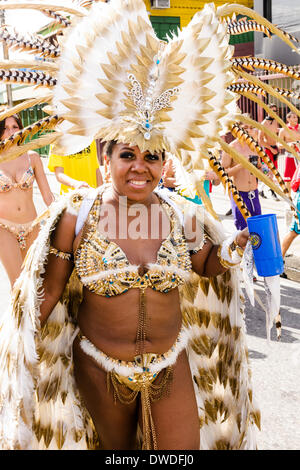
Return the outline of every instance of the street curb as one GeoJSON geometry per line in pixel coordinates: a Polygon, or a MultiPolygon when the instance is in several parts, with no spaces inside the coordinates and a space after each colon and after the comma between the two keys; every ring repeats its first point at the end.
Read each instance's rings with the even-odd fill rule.
{"type": "Polygon", "coordinates": [[[298,282],[300,282],[300,257],[294,256],[296,255],[292,255],[285,258],[285,269],[284,271],[287,276],[287,279],[298,282]]]}

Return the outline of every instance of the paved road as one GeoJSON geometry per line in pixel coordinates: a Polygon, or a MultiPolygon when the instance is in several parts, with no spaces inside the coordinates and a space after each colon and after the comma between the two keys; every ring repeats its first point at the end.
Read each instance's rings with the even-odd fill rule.
{"type": "MultiPolygon", "coordinates": [[[[258,448],[265,450],[293,450],[300,449],[300,305],[300,283],[290,280],[281,279],[281,298],[282,336],[280,343],[276,339],[276,330],[273,326],[271,333],[271,341],[269,345],[266,338],[265,319],[265,314],[260,306],[253,307],[246,299],[246,314],[247,340],[252,371],[254,393],[262,413],[262,430],[258,434],[258,448]]],[[[277,202],[272,199],[262,200],[262,213],[276,213],[281,240],[287,230],[286,219],[287,203],[277,202]]],[[[212,200],[216,211],[220,217],[227,231],[231,233],[234,229],[232,217],[223,217],[229,207],[229,201],[225,198],[223,189],[219,186],[213,189],[212,200]]],[[[300,251],[300,237],[297,238],[287,254],[290,254],[289,265],[293,267],[293,278],[300,281],[299,261],[300,251]]],[[[258,278],[256,286],[257,291],[263,301],[266,299],[263,287],[263,280],[258,278]]]]}
{"type": "MultiPolygon", "coordinates": [[[[300,310],[299,293],[300,283],[282,279],[281,292],[282,337],[281,342],[277,342],[275,328],[273,328],[271,342],[267,344],[265,326],[265,314],[259,306],[253,307],[246,301],[246,319],[249,354],[252,371],[255,395],[262,412],[262,430],[258,435],[258,449],[279,450],[291,450],[300,449],[300,310]]],[[[212,200],[216,211],[222,220],[226,231],[230,232],[234,230],[232,217],[223,217],[229,207],[229,200],[220,186],[213,189],[212,200]]],[[[280,235],[282,237],[286,231],[285,214],[286,204],[282,202],[275,202],[271,200],[262,200],[263,212],[268,213],[273,212],[277,213],[280,235]]],[[[0,301],[3,309],[7,306],[9,299],[9,284],[5,272],[0,264],[0,301]]],[[[34,197],[37,209],[39,214],[45,207],[35,186],[34,197]]],[[[300,251],[300,236],[291,248],[292,259],[298,259],[297,255],[300,251]]],[[[50,185],[54,193],[58,193],[58,185],[53,175],[48,175],[50,185]]],[[[259,279],[256,287],[263,300],[265,298],[262,280],[259,279]]],[[[299,272],[297,272],[296,278],[300,279],[299,272]]]]}

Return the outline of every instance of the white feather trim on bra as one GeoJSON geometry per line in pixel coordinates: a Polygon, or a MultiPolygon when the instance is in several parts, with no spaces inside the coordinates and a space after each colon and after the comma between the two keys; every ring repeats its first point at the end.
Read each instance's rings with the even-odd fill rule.
{"type": "MultiPolygon", "coordinates": [[[[85,276],[80,278],[82,283],[85,284],[107,278],[115,274],[130,273],[138,274],[139,265],[130,265],[120,268],[105,270],[95,274],[89,276],[85,276]]],[[[149,270],[156,270],[162,272],[168,273],[175,274],[188,281],[191,273],[179,268],[175,265],[171,264],[167,266],[163,266],[155,263],[150,263],[146,265],[149,270]]]]}

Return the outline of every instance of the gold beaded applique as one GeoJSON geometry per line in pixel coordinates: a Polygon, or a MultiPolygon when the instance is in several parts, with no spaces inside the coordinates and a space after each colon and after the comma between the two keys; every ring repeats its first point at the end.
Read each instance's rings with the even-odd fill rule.
{"type": "Polygon", "coordinates": [[[49,254],[53,254],[61,259],[71,261],[73,260],[73,254],[71,253],[62,252],[62,251],[57,249],[54,247],[50,246],[49,253],[49,254]]]}
{"type": "Polygon", "coordinates": [[[162,243],[158,251],[156,262],[150,265],[148,271],[143,275],[139,274],[138,267],[130,264],[124,252],[115,242],[111,241],[97,230],[99,220],[102,195],[99,193],[88,216],[87,225],[88,229],[75,254],[75,265],[77,273],[82,282],[88,289],[96,294],[108,297],[124,293],[131,288],[145,289],[149,287],[160,292],[167,292],[185,282],[187,274],[191,272],[191,261],[186,241],[183,235],[181,225],[177,215],[171,206],[161,199],[161,203],[171,222],[171,230],[169,235],[162,243]]]}

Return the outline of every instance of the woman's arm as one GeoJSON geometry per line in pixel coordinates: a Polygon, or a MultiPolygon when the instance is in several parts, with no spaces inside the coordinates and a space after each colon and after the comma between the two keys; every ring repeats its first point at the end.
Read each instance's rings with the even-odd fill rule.
{"type": "Polygon", "coordinates": [[[102,175],[99,167],[98,169],[97,167],[96,171],[96,175],[97,187],[101,186],[103,184],[103,180],[102,175]]]}
{"type": "Polygon", "coordinates": [[[31,163],[39,189],[41,193],[44,202],[48,207],[53,202],[55,198],[51,191],[46,175],[44,169],[40,156],[37,152],[29,152],[31,163]]]}
{"type": "Polygon", "coordinates": [[[71,274],[74,266],[73,261],[73,244],[75,236],[75,228],[77,217],[67,212],[65,212],[57,224],[55,231],[51,234],[50,249],[48,260],[43,278],[44,299],[40,308],[40,319],[42,327],[48,317],[59,300],[63,292],[71,274]]]}
{"type": "Polygon", "coordinates": [[[212,182],[212,184],[216,186],[220,184],[221,182],[219,178],[216,173],[212,170],[207,170],[204,175],[204,178],[212,182]]]}
{"type": "Polygon", "coordinates": [[[223,152],[222,151],[221,165],[226,171],[229,177],[234,176],[235,176],[235,174],[239,172],[243,167],[242,164],[234,164],[233,160],[232,159],[227,153],[223,152]]]}
{"type": "MultiPolygon", "coordinates": [[[[278,136],[286,142],[286,133],[284,128],[281,128],[279,131],[279,132],[278,136]]],[[[277,147],[281,150],[285,150],[285,149],[279,141],[277,144],[277,147]]]]}
{"type": "MultiPolygon", "coordinates": [[[[214,245],[210,240],[206,240],[205,244],[201,250],[191,256],[192,264],[192,269],[201,276],[208,277],[213,277],[223,273],[228,270],[229,266],[228,263],[230,258],[222,259],[222,245],[214,245]]],[[[232,246],[233,253],[237,248],[239,252],[245,248],[249,237],[249,232],[246,227],[243,231],[239,231],[231,245],[232,246]]],[[[231,261],[233,265],[238,263],[239,257],[241,261],[240,255],[236,255],[231,261]]]]}
{"type": "Polygon", "coordinates": [[[162,178],[164,186],[171,188],[175,188],[176,184],[175,170],[173,166],[172,161],[170,158],[166,163],[164,167],[162,178]]]}
{"type": "Polygon", "coordinates": [[[55,167],[55,175],[58,182],[62,184],[71,188],[78,189],[82,187],[89,187],[88,183],[84,181],[80,181],[73,178],[69,176],[64,173],[64,168],[62,167],[55,167]]]}
{"type": "MultiPolygon", "coordinates": [[[[258,133],[258,137],[257,142],[258,140],[259,145],[265,148],[270,150],[273,154],[275,151],[269,143],[266,135],[262,130],[259,130],[258,133]]],[[[263,120],[261,124],[265,127],[270,129],[271,130],[273,129],[267,124],[268,122],[269,121],[263,120]]]]}

